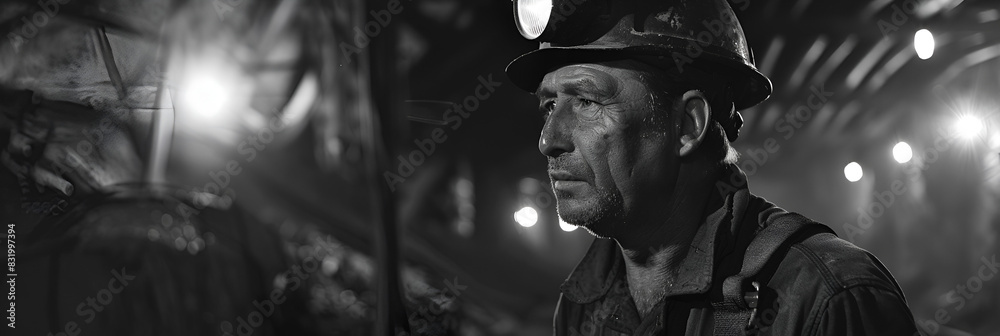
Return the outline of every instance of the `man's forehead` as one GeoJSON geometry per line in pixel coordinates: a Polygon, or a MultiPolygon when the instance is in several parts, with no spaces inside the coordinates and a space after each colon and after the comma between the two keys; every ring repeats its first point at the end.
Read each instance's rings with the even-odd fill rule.
{"type": "Polygon", "coordinates": [[[563,66],[546,74],[540,83],[535,95],[542,96],[550,95],[563,90],[574,90],[585,89],[602,91],[607,90],[618,90],[621,83],[638,77],[633,70],[610,63],[582,63],[563,66]]]}

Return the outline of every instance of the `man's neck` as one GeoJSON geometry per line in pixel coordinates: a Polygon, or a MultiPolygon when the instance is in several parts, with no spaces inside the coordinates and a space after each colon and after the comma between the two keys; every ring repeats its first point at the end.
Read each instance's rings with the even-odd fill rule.
{"type": "Polygon", "coordinates": [[[638,221],[643,223],[626,223],[627,227],[637,228],[627,237],[619,237],[615,238],[624,255],[627,284],[640,316],[645,316],[667,293],[668,289],[674,285],[679,275],[682,264],[704,219],[704,210],[710,198],[717,170],[700,171],[695,178],[681,179],[677,185],[672,196],[664,210],[638,221]]]}
{"type": "Polygon", "coordinates": [[[625,263],[626,279],[629,290],[640,316],[645,316],[666,294],[668,289],[673,286],[679,274],[680,266],[687,254],[688,245],[678,244],[669,244],[646,251],[641,251],[622,249],[625,263]]]}

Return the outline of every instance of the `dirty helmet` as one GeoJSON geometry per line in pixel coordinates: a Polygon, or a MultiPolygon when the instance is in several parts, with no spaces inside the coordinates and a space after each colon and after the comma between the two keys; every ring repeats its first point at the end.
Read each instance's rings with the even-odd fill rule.
{"type": "Polygon", "coordinates": [[[754,106],[767,99],[771,92],[771,82],[756,69],[752,53],[748,46],[741,26],[727,0],[670,0],[666,1],[638,0],[514,0],[514,15],[518,30],[526,38],[540,42],[540,48],[520,56],[508,65],[506,72],[512,83],[524,90],[534,93],[545,74],[565,65],[631,59],[643,61],[680,78],[701,77],[719,85],[735,108],[731,113],[712,116],[721,123],[731,141],[735,139],[743,120],[737,111],[754,106]]]}

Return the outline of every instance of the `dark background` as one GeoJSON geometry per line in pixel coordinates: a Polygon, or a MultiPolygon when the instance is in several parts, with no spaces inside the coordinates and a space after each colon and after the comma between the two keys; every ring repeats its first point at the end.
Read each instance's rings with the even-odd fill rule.
{"type": "MultiPolygon", "coordinates": [[[[1000,100],[1000,3],[989,0],[921,0],[912,15],[900,9],[907,1],[878,0],[862,1],[763,0],[733,3],[761,72],[771,79],[775,91],[765,103],[741,112],[746,121],[735,147],[741,152],[751,191],[788,210],[798,212],[832,227],[839,235],[876,254],[897,279],[919,324],[943,309],[951,318],[945,326],[979,335],[1000,335],[1000,280],[986,278],[960,310],[946,295],[976,277],[984,258],[996,257],[1000,235],[1000,100]],[[979,133],[934,150],[934,141],[964,115],[975,115],[983,124],[979,133]],[[933,56],[923,61],[914,53],[913,33],[923,27],[933,32],[936,45],[933,56]],[[805,117],[794,114],[819,88],[833,95],[805,117]],[[911,145],[914,159],[902,165],[893,160],[892,149],[901,140],[911,145]],[[850,162],[859,162],[865,175],[856,183],[846,180],[843,168],[850,162]],[[797,118],[802,125],[789,134],[779,119],[797,118]],[[763,149],[769,138],[777,143],[776,151],[763,149]],[[904,192],[890,195],[894,183],[903,185],[904,192]]],[[[394,172],[399,164],[396,155],[408,155],[438,127],[448,136],[391,194],[396,203],[403,298],[410,313],[435,308],[433,323],[443,323],[452,333],[466,335],[549,335],[559,287],[594,238],[583,230],[565,232],[559,225],[537,141],[541,125],[534,97],[508,82],[503,70],[511,59],[538,46],[522,38],[514,27],[510,0],[402,0],[403,9],[361,55],[369,60],[372,101],[381,108],[391,154],[388,165],[394,172]],[[502,82],[456,130],[425,121],[443,119],[449,102],[460,103],[475,92],[481,77],[502,82]],[[540,214],[536,225],[525,228],[514,221],[514,212],[529,205],[540,214]],[[455,300],[440,300],[449,281],[465,286],[455,300]]],[[[371,214],[380,211],[370,194],[379,188],[361,177],[371,173],[358,149],[348,146],[339,155],[342,165],[327,165],[317,158],[318,126],[310,128],[277,150],[267,150],[233,182],[239,204],[253,221],[276,232],[288,259],[305,258],[318,249],[338,251],[302,292],[305,315],[321,334],[367,334],[375,320],[376,219],[371,214]]],[[[30,231],[35,218],[19,213],[18,179],[4,172],[4,217],[17,219],[20,230],[30,231]]],[[[249,247],[265,243],[270,238],[247,238],[249,247]]],[[[377,2],[359,3],[372,10],[386,7],[377,2]]],[[[212,281],[194,275],[192,281],[212,281]]]]}

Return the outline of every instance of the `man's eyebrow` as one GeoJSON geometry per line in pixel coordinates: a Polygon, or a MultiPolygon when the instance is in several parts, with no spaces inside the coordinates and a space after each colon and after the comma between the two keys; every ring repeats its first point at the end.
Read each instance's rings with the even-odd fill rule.
{"type": "Polygon", "coordinates": [[[552,89],[548,87],[541,86],[536,90],[535,95],[538,99],[555,96],[555,90],[552,89]]]}
{"type": "Polygon", "coordinates": [[[599,90],[599,87],[593,79],[586,77],[581,77],[568,82],[560,83],[558,90],[556,90],[551,87],[540,87],[536,92],[536,96],[539,98],[549,97],[554,96],[556,91],[563,91],[572,94],[576,94],[580,92],[589,92],[602,93],[608,90],[599,90]]]}
{"type": "Polygon", "coordinates": [[[572,94],[583,92],[595,92],[599,91],[596,83],[590,78],[586,77],[574,80],[563,85],[564,90],[572,94]]]}

